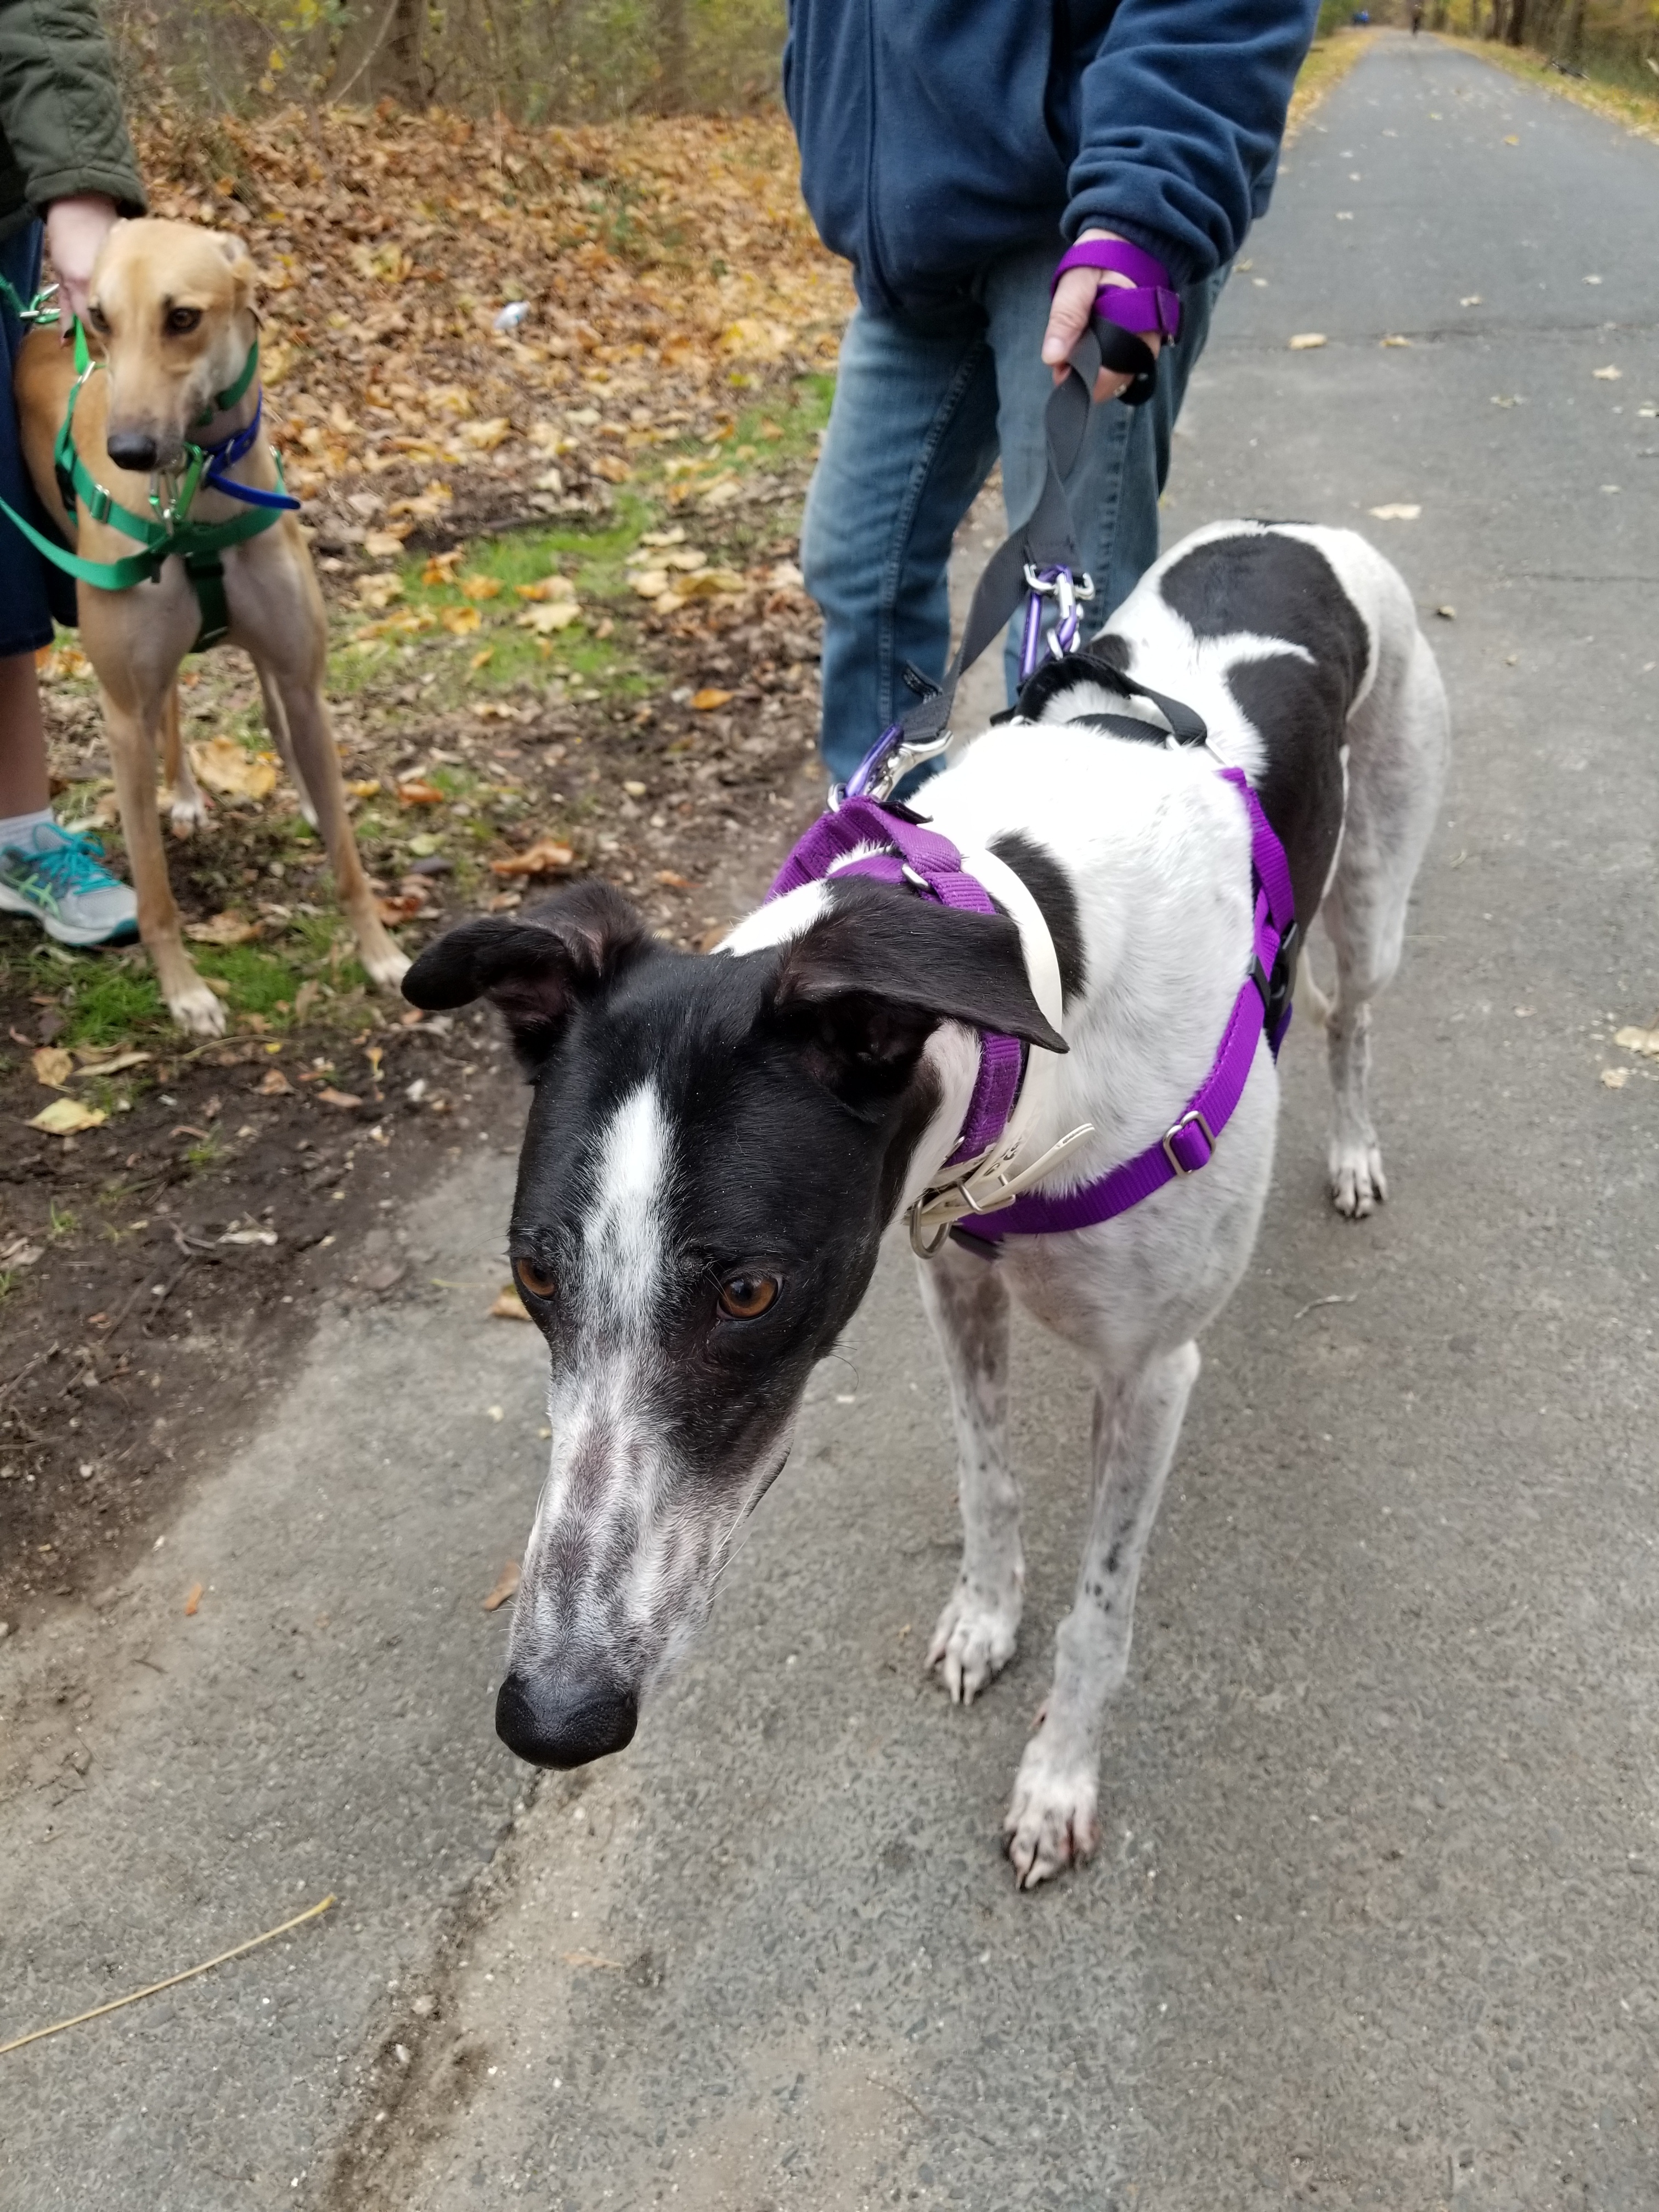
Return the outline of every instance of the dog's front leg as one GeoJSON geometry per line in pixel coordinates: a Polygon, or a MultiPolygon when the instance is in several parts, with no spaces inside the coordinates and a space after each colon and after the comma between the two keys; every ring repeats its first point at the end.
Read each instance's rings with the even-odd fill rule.
{"type": "Polygon", "coordinates": [[[967,1254],[948,1241],[934,1259],[920,1264],[923,1299],[945,1358],[958,1449],[958,1489],[964,1552],[958,1582],[939,1619],[927,1656],[928,1666],[938,1667],[953,1702],[968,1703],[986,1686],[1013,1655],[1023,1603],[1024,1564],[1019,1530],[1020,1491],[1008,1462],[1006,1431],[1010,1329],[1008,1294],[998,1264],[967,1254]]]}
{"type": "Polygon", "coordinates": [[[359,855],[348,814],[337,750],[320,689],[280,667],[272,670],[270,680],[289,734],[301,791],[309,797],[315,824],[331,860],[338,901],[352,926],[361,959],[373,985],[395,990],[410,965],[408,958],[385,929],[359,855]]]}
{"type": "Polygon", "coordinates": [[[1098,1739],[1104,1708],[1124,1679],[1129,1656],[1138,1576],[1200,1361],[1198,1347],[1192,1340],[1157,1357],[1131,1376],[1107,1378],[1097,1391],[1092,1442],[1095,1506],[1073,1608],[1056,1632],[1056,1672],[1038,1727],[1022,1759],[1005,1830],[1007,1850],[1022,1887],[1030,1887],[1091,1853],[1097,1839],[1098,1739]]]}
{"type": "Polygon", "coordinates": [[[125,840],[137,895],[139,934],[155,970],[161,994],[175,1021],[194,1035],[222,1035],[227,1018],[221,1002],[196,969],[185,948],[179,911],[171,890],[156,801],[156,744],[165,729],[165,698],[118,703],[106,689],[103,703],[125,840]]]}

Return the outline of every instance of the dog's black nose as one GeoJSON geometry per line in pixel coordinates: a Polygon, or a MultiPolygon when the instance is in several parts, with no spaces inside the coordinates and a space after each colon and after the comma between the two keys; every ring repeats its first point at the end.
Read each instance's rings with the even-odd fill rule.
{"type": "Polygon", "coordinates": [[[157,446],[154,435],[137,431],[111,431],[106,437],[106,450],[111,459],[119,467],[137,471],[154,471],[157,459],[157,446]]]}
{"type": "Polygon", "coordinates": [[[508,1674],[498,1692],[495,1722],[498,1735],[518,1757],[539,1766],[564,1769],[576,1767],[623,1749],[634,1736],[638,1717],[637,1700],[632,1694],[609,1685],[586,1683],[566,1686],[539,1678],[508,1674]]]}

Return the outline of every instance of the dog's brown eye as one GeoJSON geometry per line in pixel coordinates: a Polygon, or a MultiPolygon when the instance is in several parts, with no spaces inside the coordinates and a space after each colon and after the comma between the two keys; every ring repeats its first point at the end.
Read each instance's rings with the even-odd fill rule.
{"type": "Polygon", "coordinates": [[[88,302],[86,319],[94,331],[102,335],[107,331],[106,320],[100,306],[94,302],[88,302]]]}
{"type": "Polygon", "coordinates": [[[544,1300],[553,1298],[558,1288],[557,1278],[530,1260],[520,1259],[514,1263],[514,1270],[520,1289],[533,1297],[544,1300]]]}
{"type": "Polygon", "coordinates": [[[176,334],[185,334],[194,331],[201,321],[201,311],[188,307],[174,307],[168,314],[167,320],[167,330],[176,334]]]}
{"type": "Polygon", "coordinates": [[[739,1273],[726,1279],[720,1285],[718,1297],[721,1311],[732,1319],[749,1320],[759,1317],[774,1304],[781,1287],[778,1279],[773,1275],[739,1273]]]}

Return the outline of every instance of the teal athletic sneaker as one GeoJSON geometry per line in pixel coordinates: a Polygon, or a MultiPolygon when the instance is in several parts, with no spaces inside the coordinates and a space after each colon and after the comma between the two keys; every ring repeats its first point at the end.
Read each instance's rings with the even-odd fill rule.
{"type": "Polygon", "coordinates": [[[10,846],[0,850],[0,913],[28,915],[39,922],[57,943],[82,948],[131,939],[138,932],[135,892],[109,871],[99,845],[89,837],[64,831],[54,823],[38,823],[28,847],[10,846]]]}

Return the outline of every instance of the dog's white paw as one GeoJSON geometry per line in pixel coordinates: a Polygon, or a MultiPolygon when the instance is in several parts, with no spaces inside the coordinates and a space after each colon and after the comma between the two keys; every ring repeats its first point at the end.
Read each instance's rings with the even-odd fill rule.
{"type": "Polygon", "coordinates": [[[408,956],[388,940],[387,949],[373,956],[363,955],[363,965],[372,986],[396,993],[411,963],[408,956]]]}
{"type": "Polygon", "coordinates": [[[167,995],[167,1004],[177,1025],[191,1034],[210,1038],[223,1035],[228,1023],[224,1005],[205,983],[198,981],[167,995]]]}
{"type": "Polygon", "coordinates": [[[176,792],[172,794],[168,805],[170,827],[174,836],[183,838],[206,823],[209,811],[207,801],[198,791],[176,792]]]}
{"type": "Polygon", "coordinates": [[[1388,1198],[1379,1147],[1375,1143],[1364,1144],[1333,1139],[1329,1155],[1329,1175],[1332,1201],[1338,1212],[1349,1218],[1364,1218],[1388,1198]]]}
{"type": "Polygon", "coordinates": [[[1005,1848],[1021,1888],[1030,1889],[1091,1856],[1098,1843],[1097,1765],[1092,1757],[1073,1761],[1060,1756],[1042,1730],[1027,1745],[1018,1775],[1010,1808],[1004,1826],[1005,1848]]]}
{"type": "Polygon", "coordinates": [[[927,1656],[928,1668],[937,1668],[953,1703],[969,1704],[1008,1662],[1016,1648],[1020,1609],[1018,1587],[1005,1601],[991,1601],[963,1582],[959,1582],[940,1616],[927,1656]]]}

